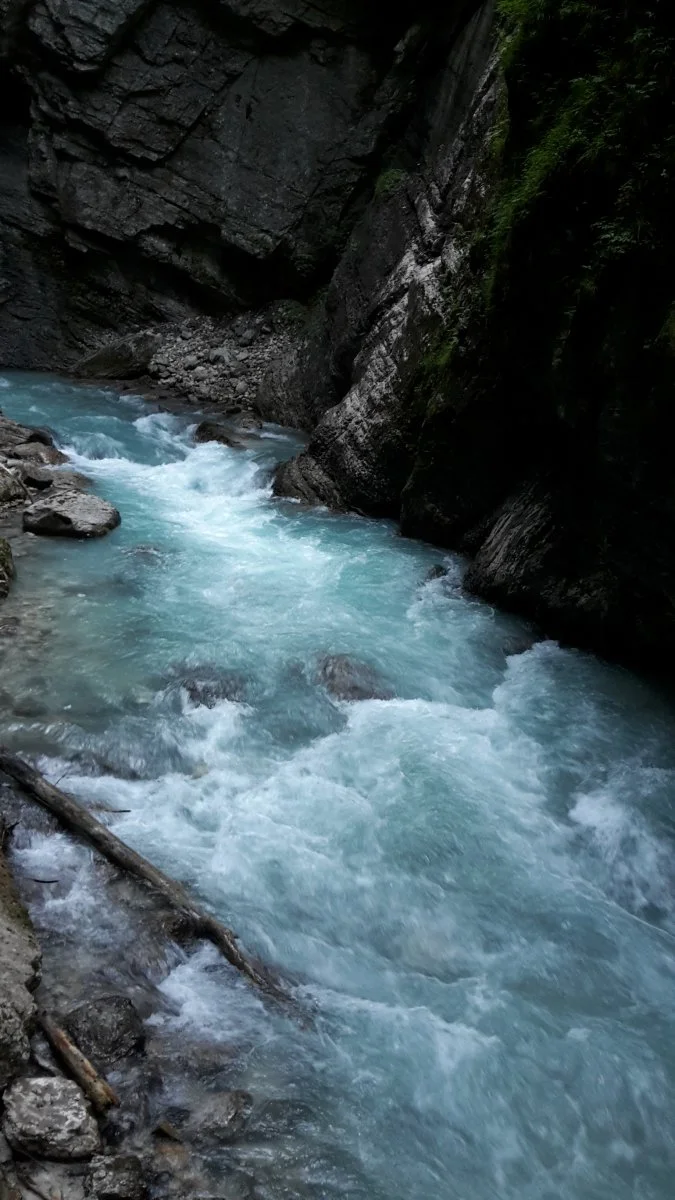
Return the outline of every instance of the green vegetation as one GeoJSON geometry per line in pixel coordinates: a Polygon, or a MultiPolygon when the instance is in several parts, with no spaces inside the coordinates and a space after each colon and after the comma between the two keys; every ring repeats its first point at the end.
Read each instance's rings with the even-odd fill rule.
{"type": "Polygon", "coordinates": [[[508,101],[507,125],[501,136],[503,181],[492,218],[489,293],[497,305],[511,290],[513,271],[525,272],[516,289],[524,301],[528,281],[537,291],[527,299],[549,305],[549,325],[569,329],[576,310],[608,288],[642,285],[651,293],[639,301],[648,305],[652,332],[664,327],[671,307],[675,241],[672,225],[672,189],[675,170],[675,24],[670,0],[499,0],[504,29],[504,63],[508,101]]]}
{"type": "MultiPolygon", "coordinates": [[[[594,564],[601,544],[624,545],[639,489],[645,507],[650,494],[653,511],[672,511],[669,418],[675,395],[675,21],[672,0],[498,0],[505,88],[489,152],[487,202],[471,228],[470,271],[452,283],[443,330],[431,335],[413,387],[428,413],[408,494],[435,497],[436,535],[454,540],[480,521],[488,509],[534,473],[576,482],[565,500],[567,527],[592,517],[594,533],[588,532],[589,560],[594,564]],[[486,487],[472,489],[474,476],[459,484],[463,463],[479,456],[486,487]]],[[[643,527],[631,534],[639,545],[643,527]]]]}
{"type": "Polygon", "coordinates": [[[468,310],[448,312],[444,350],[434,347],[424,368],[426,377],[437,366],[436,384],[453,395],[459,382],[451,374],[476,371],[466,346],[480,341],[481,375],[500,380],[495,386],[519,392],[524,408],[554,398],[560,412],[592,395],[596,402],[634,392],[638,373],[644,395],[672,386],[675,273],[673,190],[675,183],[675,24],[671,0],[499,0],[506,90],[492,144],[495,183],[492,203],[475,235],[471,261],[482,286],[472,290],[468,310]]]}
{"type": "Polygon", "coordinates": [[[379,199],[385,198],[395,192],[405,181],[408,177],[407,172],[401,169],[395,168],[388,168],[381,173],[376,182],[375,187],[375,196],[379,199]]]}

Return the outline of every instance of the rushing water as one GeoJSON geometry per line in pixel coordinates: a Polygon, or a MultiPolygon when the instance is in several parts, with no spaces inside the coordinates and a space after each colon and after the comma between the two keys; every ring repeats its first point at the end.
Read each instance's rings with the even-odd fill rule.
{"type": "Polygon", "coordinates": [[[299,1104],[300,1135],[240,1151],[245,1166],[268,1171],[264,1195],[406,1200],[659,1200],[672,1196],[675,1165],[675,716],[665,700],[629,674],[547,641],[509,657],[518,623],[460,594],[461,563],[446,557],[447,578],[427,578],[440,552],[399,538],[393,525],[304,510],[271,500],[270,467],[293,450],[293,440],[270,428],[245,451],[192,444],[188,417],[153,413],[139,400],[14,374],[5,378],[0,405],[11,418],[50,425],[75,462],[122,511],[122,528],[96,543],[36,540],[2,616],[24,615],[17,640],[3,643],[1,734],[83,797],[131,810],[114,818],[114,831],[188,883],[237,929],[246,944],[293,975],[317,1009],[316,1028],[307,1030],[263,1008],[249,988],[225,989],[214,976],[212,952],[203,949],[178,966],[165,983],[179,1028],[250,1045],[243,1087],[299,1104]],[[331,701],[315,675],[323,654],[347,654],[376,668],[396,698],[348,704],[331,701]],[[232,672],[241,696],[209,708],[191,704],[180,678],[232,672]]]}

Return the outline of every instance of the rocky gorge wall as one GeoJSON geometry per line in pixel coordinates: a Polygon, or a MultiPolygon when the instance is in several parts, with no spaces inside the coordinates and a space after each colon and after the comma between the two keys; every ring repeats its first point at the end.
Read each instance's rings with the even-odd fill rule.
{"type": "MultiPolygon", "coordinates": [[[[13,366],[52,366],[72,363],[106,334],[203,311],[221,313],[281,296],[310,295],[334,264],[399,122],[415,103],[416,76],[439,51],[409,0],[390,5],[384,24],[377,5],[349,0],[287,0],[281,5],[264,0],[113,0],[4,0],[1,6],[0,157],[1,300],[0,361],[13,366]]],[[[467,5],[460,0],[450,7],[449,31],[467,5]]]]}
{"type": "Polygon", "coordinates": [[[675,667],[674,497],[668,458],[669,407],[673,392],[672,281],[675,266],[667,196],[673,168],[673,38],[666,3],[623,5],[498,0],[461,0],[449,5],[398,3],[387,11],[347,1],[194,0],[179,7],[162,0],[2,0],[2,131],[0,145],[0,363],[65,369],[121,334],[154,331],[141,360],[127,349],[88,362],[87,373],[144,375],[203,404],[253,406],[262,417],[303,428],[311,436],[306,451],[278,473],[278,494],[400,520],[403,531],[472,555],[466,586],[493,601],[528,613],[549,632],[644,666],[675,667]],[[295,302],[294,322],[277,324],[274,305],[295,302]]]}

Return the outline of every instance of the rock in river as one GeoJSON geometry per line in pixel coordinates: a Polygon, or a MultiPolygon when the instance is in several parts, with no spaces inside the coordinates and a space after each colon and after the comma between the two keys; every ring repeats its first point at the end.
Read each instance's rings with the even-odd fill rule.
{"type": "Polygon", "coordinates": [[[242,445],[238,440],[231,435],[225,427],[216,422],[205,420],[198,425],[194,435],[195,442],[199,443],[216,442],[220,444],[234,448],[238,448],[242,445]]]}
{"type": "Polygon", "coordinates": [[[21,1078],[11,1086],[4,1096],[5,1110],[3,1124],[4,1133],[11,1145],[17,1150],[28,1155],[65,1161],[90,1158],[101,1147],[98,1127],[81,1090],[75,1083],[67,1079],[43,1076],[32,1078],[21,1078]]]}
{"type": "Polygon", "coordinates": [[[23,519],[24,529],[37,535],[85,538],[102,536],[120,525],[121,517],[116,508],[100,498],[72,490],[58,490],[53,493],[51,491],[43,496],[25,510],[23,519]]]}
{"type": "Polygon", "coordinates": [[[78,1046],[93,1063],[102,1069],[125,1057],[144,1044],[144,1026],[131,1000],[122,995],[109,995],[100,997],[82,1005],[68,1014],[65,1020],[66,1027],[78,1046]]]}
{"type": "Polygon", "coordinates": [[[323,657],[318,664],[318,679],[332,696],[342,701],[357,701],[373,699],[382,700],[392,699],[394,693],[379,676],[375,668],[369,664],[353,659],[346,655],[337,654],[323,657]]]}
{"type": "Polygon", "coordinates": [[[143,1200],[147,1193],[142,1164],[135,1155],[120,1155],[115,1157],[98,1157],[92,1161],[86,1183],[87,1195],[94,1197],[98,1200],[143,1200]]]}

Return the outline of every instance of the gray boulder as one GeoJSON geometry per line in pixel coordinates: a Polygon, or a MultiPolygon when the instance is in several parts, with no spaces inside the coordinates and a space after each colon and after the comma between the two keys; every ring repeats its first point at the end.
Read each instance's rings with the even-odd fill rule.
{"type": "Polygon", "coordinates": [[[93,354],[78,363],[75,369],[77,374],[84,377],[111,379],[133,379],[147,373],[151,361],[161,346],[161,337],[156,333],[149,331],[143,331],[139,333],[118,339],[102,347],[93,354]]]}
{"type": "Polygon", "coordinates": [[[33,1156],[66,1161],[90,1158],[101,1147],[98,1127],[81,1090],[74,1082],[61,1078],[43,1076],[18,1079],[4,1095],[5,1107],[3,1129],[9,1143],[18,1151],[33,1156]]]}
{"type": "Polygon", "coordinates": [[[86,1194],[96,1200],[143,1200],[148,1193],[141,1161],[134,1155],[120,1155],[113,1157],[101,1156],[93,1159],[85,1182],[86,1194]]]}
{"type": "Polygon", "coordinates": [[[117,527],[121,521],[120,512],[112,505],[97,497],[68,489],[53,491],[47,492],[25,510],[23,518],[24,529],[37,535],[79,538],[101,537],[117,527]]]}
{"type": "Polygon", "coordinates": [[[143,1046],[145,1035],[143,1023],[131,999],[120,995],[109,995],[100,997],[82,1005],[68,1014],[64,1022],[66,1028],[84,1054],[100,1069],[108,1067],[143,1046]]]}
{"type": "Polygon", "coordinates": [[[328,655],[319,661],[317,671],[318,680],[334,698],[344,701],[360,701],[373,699],[386,700],[393,698],[393,692],[383,681],[374,667],[366,663],[353,659],[346,655],[328,655]]]}
{"type": "Polygon", "coordinates": [[[14,445],[10,455],[14,459],[35,461],[48,465],[61,465],[68,461],[67,456],[54,447],[46,446],[42,443],[34,442],[27,442],[14,445]]]}
{"type": "Polygon", "coordinates": [[[25,443],[33,442],[47,446],[53,446],[53,439],[51,434],[48,430],[21,425],[0,414],[0,453],[9,453],[13,447],[25,443]]]}

